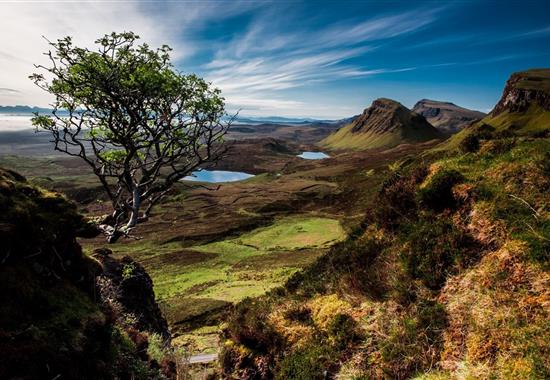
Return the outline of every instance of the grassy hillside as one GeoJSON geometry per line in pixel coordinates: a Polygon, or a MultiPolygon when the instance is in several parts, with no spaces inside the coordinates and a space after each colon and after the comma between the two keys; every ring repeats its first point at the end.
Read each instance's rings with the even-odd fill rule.
{"type": "Polygon", "coordinates": [[[342,379],[414,378],[419,379],[541,379],[550,377],[550,164],[550,113],[545,107],[545,81],[540,80],[536,92],[528,93],[509,84],[502,98],[515,100],[488,116],[421,157],[393,166],[394,171],[378,189],[378,195],[365,211],[364,222],[343,242],[338,244],[304,271],[296,273],[285,285],[258,299],[245,300],[234,308],[223,333],[224,349],[221,358],[226,375],[238,378],[321,379],[327,376],[342,379]]]}
{"type": "Polygon", "coordinates": [[[428,141],[442,137],[437,130],[426,121],[424,117],[411,111],[399,103],[389,99],[377,99],[364,112],[349,124],[336,131],[320,142],[322,146],[335,150],[367,150],[379,148],[391,148],[403,143],[414,143],[428,141]]]}

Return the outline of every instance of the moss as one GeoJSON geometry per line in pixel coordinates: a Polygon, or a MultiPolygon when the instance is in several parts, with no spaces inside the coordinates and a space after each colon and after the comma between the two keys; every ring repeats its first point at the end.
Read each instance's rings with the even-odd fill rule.
{"type": "Polygon", "coordinates": [[[325,372],[328,368],[328,364],[330,361],[333,351],[329,348],[324,346],[312,345],[310,348],[291,353],[285,356],[278,368],[276,378],[281,380],[285,379],[306,380],[321,380],[326,378],[325,372]]]}

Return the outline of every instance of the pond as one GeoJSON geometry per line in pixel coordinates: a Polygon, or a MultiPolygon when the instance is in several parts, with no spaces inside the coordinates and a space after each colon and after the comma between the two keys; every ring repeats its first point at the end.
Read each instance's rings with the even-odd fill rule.
{"type": "Polygon", "coordinates": [[[187,181],[206,182],[211,183],[215,183],[232,182],[239,181],[253,177],[254,175],[243,172],[228,171],[218,170],[201,170],[192,172],[192,175],[184,177],[182,180],[187,181]]]}
{"type": "Polygon", "coordinates": [[[312,160],[329,158],[330,156],[322,152],[317,152],[307,151],[297,156],[300,157],[300,158],[312,160]]]}

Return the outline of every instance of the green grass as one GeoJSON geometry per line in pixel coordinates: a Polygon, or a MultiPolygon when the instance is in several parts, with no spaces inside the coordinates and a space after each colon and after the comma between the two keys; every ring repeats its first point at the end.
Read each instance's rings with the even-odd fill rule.
{"type": "MultiPolygon", "coordinates": [[[[550,112],[546,111],[537,105],[532,105],[527,111],[519,113],[511,113],[508,111],[503,112],[496,116],[489,115],[474,125],[473,127],[487,124],[495,128],[495,132],[501,132],[513,126],[517,126],[518,130],[513,131],[518,134],[526,134],[541,131],[549,128],[550,124],[550,112]]],[[[458,149],[461,142],[464,138],[472,132],[473,128],[466,128],[461,131],[442,143],[433,148],[432,151],[450,151],[458,149]]]]}
{"type": "Polygon", "coordinates": [[[320,145],[333,149],[337,149],[367,150],[379,148],[392,148],[404,143],[414,143],[428,141],[438,137],[432,130],[415,130],[411,131],[406,128],[396,130],[382,133],[376,133],[372,131],[362,132],[353,132],[352,129],[354,127],[353,123],[342,128],[321,141],[320,145]]]}
{"type": "Polygon", "coordinates": [[[333,243],[342,239],[344,235],[344,231],[337,220],[317,217],[311,218],[288,218],[282,219],[270,226],[258,229],[234,239],[221,241],[193,248],[197,250],[220,253],[222,254],[226,253],[243,254],[248,255],[254,253],[262,253],[273,250],[292,250],[306,248],[325,248],[333,243]]]}
{"type": "MultiPolygon", "coordinates": [[[[195,287],[194,295],[234,302],[248,296],[256,296],[282,283],[291,274],[305,263],[304,256],[311,259],[318,254],[310,248],[323,249],[344,238],[345,234],[338,220],[316,217],[292,217],[280,219],[270,226],[256,229],[239,237],[192,247],[180,252],[181,259],[173,258],[174,264],[168,263],[147,268],[154,280],[156,296],[161,301],[183,294],[195,287]],[[192,251],[210,254],[204,262],[196,262],[191,265],[180,265],[192,251]],[[257,256],[269,255],[271,259],[269,267],[258,268],[253,263],[257,256]],[[200,284],[215,284],[201,289],[200,284]],[[247,265],[249,259],[251,266],[247,265]]],[[[138,253],[150,250],[146,246],[135,252],[138,253]]]]}
{"type": "Polygon", "coordinates": [[[248,297],[259,296],[274,288],[283,284],[292,274],[311,263],[333,244],[344,239],[346,235],[338,220],[314,216],[293,216],[279,219],[269,226],[258,228],[234,238],[183,248],[180,242],[162,243],[150,239],[110,246],[117,255],[129,254],[143,264],[153,280],[156,298],[175,332],[184,335],[178,342],[195,346],[196,352],[208,352],[213,350],[213,333],[206,334],[201,330],[178,327],[177,323],[192,320],[207,313],[212,316],[219,309],[248,297]]]}

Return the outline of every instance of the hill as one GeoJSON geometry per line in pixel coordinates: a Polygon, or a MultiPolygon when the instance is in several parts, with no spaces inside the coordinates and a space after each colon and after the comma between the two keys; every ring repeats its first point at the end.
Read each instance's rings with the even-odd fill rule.
{"type": "Polygon", "coordinates": [[[434,149],[436,151],[460,149],[464,151],[475,150],[479,147],[480,142],[494,135],[511,137],[544,134],[548,133],[548,127],[550,123],[550,69],[534,69],[512,74],[506,83],[501,99],[487,116],[456,134],[439,146],[434,149]]]}
{"type": "Polygon", "coordinates": [[[25,105],[17,105],[15,106],[0,106],[0,114],[4,113],[9,114],[31,114],[35,112],[47,113],[51,113],[51,109],[46,108],[42,108],[34,106],[33,107],[25,105]]]}
{"type": "Polygon", "coordinates": [[[487,114],[481,112],[460,107],[450,102],[444,102],[426,99],[422,99],[416,103],[412,109],[412,111],[422,115],[427,119],[429,123],[443,133],[448,134],[452,134],[456,133],[473,122],[482,118],[487,114]]]}
{"type": "Polygon", "coordinates": [[[315,379],[328,378],[351,379],[505,379],[550,378],[550,328],[550,209],[550,129],[545,72],[531,71],[513,75],[508,82],[501,101],[485,120],[493,123],[481,129],[482,122],[461,132],[462,137],[472,135],[478,140],[476,149],[451,149],[400,163],[378,189],[376,197],[364,209],[363,223],[343,242],[339,243],[304,271],[294,275],[284,286],[261,298],[246,300],[233,309],[223,332],[224,350],[220,356],[226,376],[238,378],[315,379]]]}
{"type": "Polygon", "coordinates": [[[428,141],[442,136],[433,126],[429,124],[423,116],[411,111],[398,102],[388,99],[381,98],[374,101],[372,105],[350,123],[321,141],[321,145],[334,150],[344,149],[365,150],[380,148],[390,148],[405,143],[414,143],[428,141]]]}

